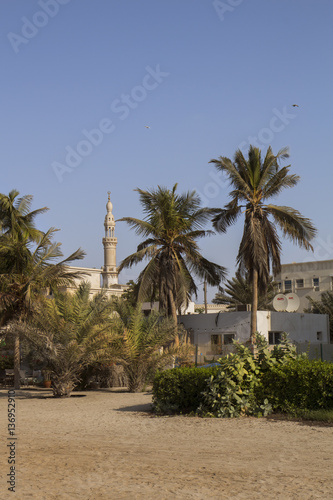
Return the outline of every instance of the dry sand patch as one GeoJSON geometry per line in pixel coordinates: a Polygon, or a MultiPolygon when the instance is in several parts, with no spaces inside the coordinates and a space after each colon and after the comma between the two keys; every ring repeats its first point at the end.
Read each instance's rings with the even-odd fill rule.
{"type": "Polygon", "coordinates": [[[74,393],[75,397],[64,399],[45,398],[51,391],[19,391],[16,396],[17,425],[16,494],[7,491],[6,475],[9,471],[7,460],[7,390],[0,390],[1,450],[1,476],[0,499],[30,499],[38,500],[69,499],[93,500],[98,499],[231,499],[240,500],[275,499],[288,500],[333,499],[333,428],[292,422],[263,419],[206,419],[179,416],[155,417],[148,412],[151,401],[151,393],[131,394],[114,390],[74,393]]]}

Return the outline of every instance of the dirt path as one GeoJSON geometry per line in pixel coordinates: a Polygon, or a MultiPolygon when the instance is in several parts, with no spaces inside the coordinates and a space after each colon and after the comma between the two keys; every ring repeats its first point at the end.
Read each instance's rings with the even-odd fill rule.
{"type": "Polygon", "coordinates": [[[7,390],[0,390],[1,451],[1,473],[0,498],[5,500],[102,499],[177,499],[288,500],[333,499],[333,428],[292,422],[257,419],[224,420],[181,417],[154,417],[148,413],[152,396],[148,393],[132,394],[115,391],[102,391],[79,393],[68,399],[55,399],[48,397],[49,391],[19,391],[16,396],[16,412],[17,440],[15,444],[15,494],[8,491],[7,476],[9,472],[8,453],[7,390]]]}

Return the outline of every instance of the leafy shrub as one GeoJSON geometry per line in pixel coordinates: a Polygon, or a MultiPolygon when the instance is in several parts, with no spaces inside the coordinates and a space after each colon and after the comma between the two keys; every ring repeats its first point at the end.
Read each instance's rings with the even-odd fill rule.
{"type": "Polygon", "coordinates": [[[12,354],[5,353],[1,352],[0,355],[0,370],[8,369],[12,369],[14,366],[14,359],[12,354]]]}
{"type": "Polygon", "coordinates": [[[158,372],[155,377],[153,383],[153,408],[156,413],[188,413],[195,412],[202,402],[202,393],[206,386],[206,382],[209,377],[218,373],[219,367],[197,368],[193,368],[181,367],[158,372]]]}
{"type": "Polygon", "coordinates": [[[263,374],[261,381],[261,390],[271,402],[275,411],[295,413],[300,409],[312,410],[321,409],[333,409],[333,364],[325,361],[311,360],[304,358],[298,358],[283,365],[275,366],[263,374]]]}
{"type": "Polygon", "coordinates": [[[274,410],[296,414],[300,410],[333,409],[333,365],[327,362],[307,360],[306,354],[298,357],[294,346],[285,335],[282,342],[271,350],[266,340],[257,333],[255,355],[245,345],[234,342],[236,352],[220,359],[218,367],[199,369],[180,368],[159,373],[155,378],[153,388],[154,411],[162,413],[172,412],[177,413],[197,412],[203,416],[228,417],[238,417],[244,415],[265,416],[274,410]]]}
{"type": "MultiPolygon", "coordinates": [[[[211,416],[223,418],[228,417],[238,417],[244,415],[266,415],[272,410],[268,400],[264,400],[258,403],[255,394],[255,388],[260,384],[260,368],[259,357],[255,358],[249,348],[239,343],[235,343],[236,353],[230,354],[219,360],[220,365],[220,369],[216,376],[212,375],[207,383],[206,388],[203,394],[203,401],[198,409],[199,413],[205,416],[211,416]]],[[[265,358],[267,366],[268,364],[263,352],[262,354],[261,363],[265,358]]],[[[269,359],[270,354],[267,350],[267,359],[269,359]]]]}

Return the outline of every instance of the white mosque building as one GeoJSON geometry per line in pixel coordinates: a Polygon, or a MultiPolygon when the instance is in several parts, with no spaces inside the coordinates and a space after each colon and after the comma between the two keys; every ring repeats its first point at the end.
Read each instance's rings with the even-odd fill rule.
{"type": "Polygon", "coordinates": [[[106,291],[107,295],[120,297],[124,291],[128,288],[128,285],[122,285],[118,283],[118,273],[116,263],[116,253],[117,239],[115,236],[115,220],[112,212],[113,206],[110,200],[110,192],[108,192],[108,200],[106,206],[106,211],[107,211],[104,222],[105,235],[102,241],[104,249],[104,265],[101,269],[81,267],[76,267],[70,266],[70,269],[74,270],[77,272],[82,272],[82,279],[75,280],[75,284],[72,286],[67,288],[67,291],[74,291],[77,287],[83,281],[89,282],[91,287],[90,294],[92,296],[98,293],[102,290],[106,291]]]}

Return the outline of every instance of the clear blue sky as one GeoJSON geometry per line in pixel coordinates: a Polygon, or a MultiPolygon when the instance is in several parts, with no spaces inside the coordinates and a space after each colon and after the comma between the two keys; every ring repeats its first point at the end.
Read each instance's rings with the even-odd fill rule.
{"type": "MultiPolygon", "coordinates": [[[[229,187],[224,180],[213,178],[215,171],[208,161],[221,155],[232,157],[236,149],[256,140],[264,152],[270,143],[275,153],[283,146],[290,146],[292,172],[302,176],[298,186],[281,194],[275,203],[290,205],[312,219],[318,229],[314,254],[302,251],[287,241],[283,243],[282,263],[333,258],[333,236],[331,217],[333,211],[331,147],[333,131],[332,69],[333,29],[333,0],[160,0],[0,0],[1,108],[1,192],[7,193],[14,188],[34,196],[33,208],[47,206],[51,210],[37,220],[39,228],[58,227],[57,235],[66,256],[80,246],[87,252],[87,258],[76,265],[99,267],[103,265],[102,237],[107,193],[110,189],[116,219],[126,216],[143,217],[135,188],[171,187],[178,181],[180,192],[195,189],[201,194],[204,206],[221,207],[228,202],[229,187]]],[[[226,235],[215,235],[200,243],[204,257],[228,267],[230,279],[235,272],[235,260],[243,227],[240,220],[226,235]]],[[[139,240],[124,222],[116,224],[117,263],[135,250],[139,240]]],[[[121,272],[120,283],[137,278],[139,268],[121,272]]],[[[217,289],[209,289],[209,301],[217,289]]]]}

